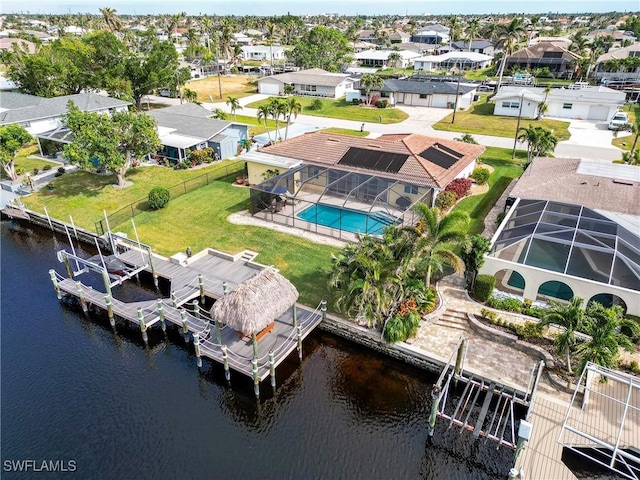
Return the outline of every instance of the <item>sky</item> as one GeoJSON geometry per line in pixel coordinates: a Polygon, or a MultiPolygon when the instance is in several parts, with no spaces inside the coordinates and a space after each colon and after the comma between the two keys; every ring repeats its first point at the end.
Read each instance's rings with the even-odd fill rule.
{"type": "Polygon", "coordinates": [[[337,13],[345,15],[384,15],[389,14],[408,15],[429,14],[435,15],[458,14],[525,13],[564,13],[625,11],[640,12],[640,0],[513,0],[509,1],[499,0],[476,1],[458,0],[355,0],[342,1],[328,0],[324,1],[314,0],[249,0],[205,1],[187,0],[180,2],[163,0],[85,0],[81,2],[77,0],[0,0],[0,13],[34,13],[45,14],[86,13],[99,14],[99,8],[108,7],[115,8],[119,14],[161,14],[185,12],[190,15],[208,14],[227,15],[244,15],[249,14],[266,16],[290,13],[294,15],[329,13],[337,13]]]}

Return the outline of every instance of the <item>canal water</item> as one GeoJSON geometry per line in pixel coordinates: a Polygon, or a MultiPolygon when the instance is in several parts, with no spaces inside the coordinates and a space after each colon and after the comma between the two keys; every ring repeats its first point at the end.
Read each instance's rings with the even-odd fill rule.
{"type": "MultiPolygon", "coordinates": [[[[63,273],[54,253],[67,246],[67,241],[44,230],[1,222],[1,450],[3,479],[33,478],[34,472],[17,472],[9,461],[34,460],[39,467],[43,461],[64,462],[57,466],[73,467],[74,473],[39,473],[44,478],[75,477],[85,479],[255,479],[505,479],[512,460],[512,452],[479,440],[439,422],[433,442],[426,439],[430,387],[436,376],[398,363],[321,332],[314,332],[304,343],[304,357],[301,365],[294,353],[278,370],[278,388],[273,394],[268,381],[261,384],[261,402],[255,402],[251,381],[232,374],[232,386],[226,384],[222,368],[205,360],[202,374],[198,372],[191,345],[187,348],[178,332],[170,331],[166,339],[159,329],[151,329],[149,348],[142,343],[139,333],[120,324],[115,335],[105,317],[94,315],[89,317],[57,300],[47,272],[52,267],[63,273]]],[[[155,294],[132,285],[118,288],[120,298],[153,298],[155,294]]]]}

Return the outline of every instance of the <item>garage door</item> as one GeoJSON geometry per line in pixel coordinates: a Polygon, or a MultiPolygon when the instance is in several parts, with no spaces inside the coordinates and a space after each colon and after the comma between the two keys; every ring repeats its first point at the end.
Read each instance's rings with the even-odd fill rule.
{"type": "Polygon", "coordinates": [[[260,82],[260,91],[259,93],[267,95],[277,95],[280,93],[279,90],[279,85],[275,83],[260,82]]]}
{"type": "Polygon", "coordinates": [[[605,106],[592,105],[590,106],[587,119],[594,120],[608,120],[609,111],[609,107],[605,106]]]}

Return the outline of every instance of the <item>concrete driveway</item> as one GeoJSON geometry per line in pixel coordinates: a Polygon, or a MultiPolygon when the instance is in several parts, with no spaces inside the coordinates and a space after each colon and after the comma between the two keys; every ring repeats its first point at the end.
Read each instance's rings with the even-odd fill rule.
{"type": "MultiPolygon", "coordinates": [[[[610,161],[622,158],[622,151],[610,143],[614,137],[614,133],[608,129],[608,122],[604,121],[588,120],[570,120],[569,131],[571,135],[570,139],[559,143],[554,154],[559,157],[589,158],[599,160],[610,161]]],[[[558,118],[556,120],[567,121],[567,119],[558,118]]]]}

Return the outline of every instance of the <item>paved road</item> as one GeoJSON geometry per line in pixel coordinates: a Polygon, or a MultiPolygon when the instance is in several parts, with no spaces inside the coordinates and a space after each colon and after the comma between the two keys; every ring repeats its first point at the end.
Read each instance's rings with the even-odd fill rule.
{"type": "MultiPolygon", "coordinates": [[[[603,121],[571,120],[569,130],[571,138],[558,144],[554,153],[555,157],[596,159],[608,162],[621,158],[621,150],[610,144],[614,134],[607,129],[607,124],[603,121]]],[[[462,133],[433,130],[432,125],[447,116],[453,110],[438,108],[401,106],[397,106],[410,116],[407,120],[394,124],[365,123],[365,130],[371,132],[370,137],[376,137],[386,133],[417,133],[440,138],[453,139],[461,136],[462,133]]],[[[299,129],[300,133],[315,128],[327,128],[332,127],[359,130],[363,122],[305,115],[301,113],[294,122],[307,126],[299,129]]],[[[482,145],[505,148],[514,148],[514,139],[510,138],[473,134],[474,138],[482,145]]],[[[256,116],[257,110],[245,107],[250,103],[268,98],[268,95],[256,94],[238,99],[243,109],[237,112],[249,116],[256,116]]],[[[214,103],[204,102],[203,106],[210,110],[217,108],[230,113],[230,108],[224,102],[214,103]]],[[[180,104],[180,100],[151,96],[149,101],[171,105],[180,104]]],[[[525,144],[518,143],[516,148],[524,150],[525,144]]],[[[565,121],[568,119],[557,119],[565,121]]]]}

